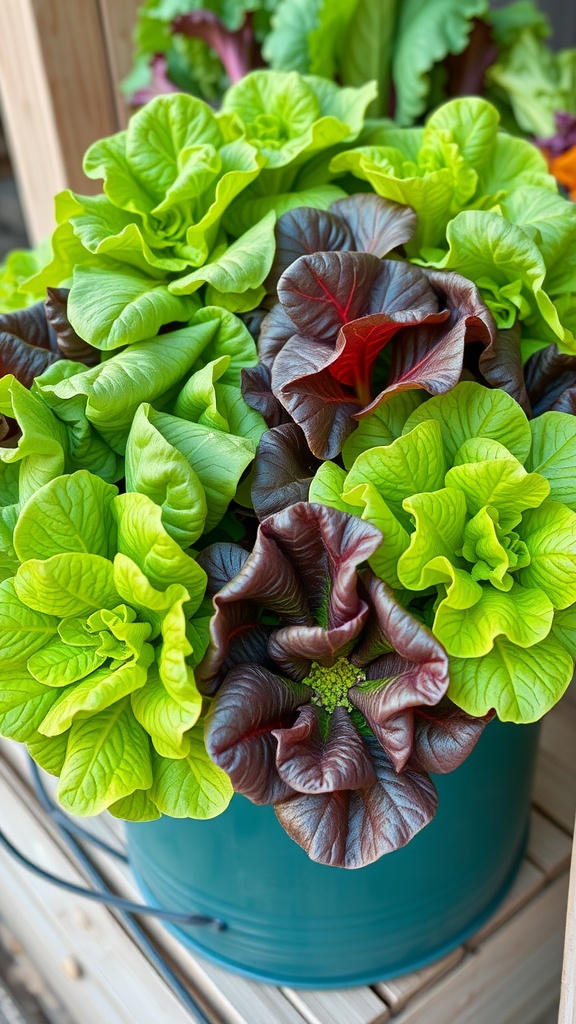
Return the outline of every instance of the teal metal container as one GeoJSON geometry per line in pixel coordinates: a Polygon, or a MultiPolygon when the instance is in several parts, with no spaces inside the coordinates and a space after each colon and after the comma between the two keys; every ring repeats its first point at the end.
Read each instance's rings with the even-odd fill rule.
{"type": "Polygon", "coordinates": [[[282,830],[271,807],[259,807],[236,795],[225,814],[207,822],[166,818],[151,823],[127,824],[129,858],[145,897],[172,909],[208,915],[225,921],[228,927],[222,933],[210,927],[168,927],[185,945],[214,961],[253,978],[282,985],[320,988],[367,984],[417,968],[449,951],[476,930],[504,897],[521,862],[527,839],[531,790],[539,727],[507,725],[491,722],[470,758],[456,772],[435,778],[439,794],[438,815],[407,846],[360,870],[347,870],[316,865],[282,830]]]}

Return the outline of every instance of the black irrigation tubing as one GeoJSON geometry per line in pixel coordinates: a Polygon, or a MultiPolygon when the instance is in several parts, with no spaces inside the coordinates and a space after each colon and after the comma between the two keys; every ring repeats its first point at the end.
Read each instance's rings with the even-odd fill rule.
{"type": "Polygon", "coordinates": [[[125,928],[130,933],[157,971],[191,1015],[191,1024],[211,1024],[201,1005],[161,955],[139,923],[134,919],[134,915],[142,914],[181,924],[214,925],[221,931],[226,927],[224,923],[212,918],[182,913],[132,902],[115,895],[110,889],[79,843],[78,836],[114,857],[126,861],[123,853],[94,837],[85,829],[70,821],[52,800],[45,788],[36,764],[31,762],[34,788],[39,801],[58,829],[62,837],[95,887],[93,890],[78,886],[52,874],[30,860],[16,848],[0,829],[0,846],[4,847],[16,861],[41,878],[71,893],[110,907],[121,917],[125,928]]]}

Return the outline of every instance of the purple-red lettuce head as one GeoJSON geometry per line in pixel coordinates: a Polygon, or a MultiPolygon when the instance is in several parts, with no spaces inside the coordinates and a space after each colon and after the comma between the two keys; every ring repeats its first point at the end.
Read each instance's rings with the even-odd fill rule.
{"type": "Polygon", "coordinates": [[[448,661],[444,649],[421,622],[397,602],[391,590],[362,566],[382,542],[380,531],[356,517],[323,506],[300,502],[262,522],[251,553],[234,544],[217,544],[199,556],[214,594],[215,613],[210,624],[211,644],[196,677],[205,694],[212,697],[205,743],[212,759],[229,774],[235,789],[257,803],[273,803],[280,823],[316,862],[345,867],[360,867],[405,844],[434,816],[438,798],[427,771],[446,772],[458,766],[474,745],[485,723],[463,714],[447,701],[448,661]]]}
{"type": "MultiPolygon", "coordinates": [[[[245,374],[244,393],[248,402],[261,411],[272,410],[271,395],[304,433],[311,452],[320,459],[335,458],[359,418],[366,416],[398,390],[421,388],[434,395],[450,390],[462,376],[465,343],[478,341],[487,346],[492,341],[494,322],[475,285],[457,274],[428,271],[398,259],[381,259],[384,253],[408,240],[415,224],[412,210],[369,196],[358,196],[336,203],[329,212],[301,209],[281,217],[272,281],[277,283],[278,302],[260,324],[259,355],[265,369],[245,374]],[[307,255],[297,255],[306,246],[307,255]]],[[[277,415],[268,417],[270,425],[279,420],[277,415]]]]}

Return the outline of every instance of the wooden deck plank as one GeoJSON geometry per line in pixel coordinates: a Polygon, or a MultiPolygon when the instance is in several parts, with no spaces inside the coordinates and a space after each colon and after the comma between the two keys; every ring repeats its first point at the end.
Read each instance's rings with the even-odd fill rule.
{"type": "Polygon", "coordinates": [[[539,810],[555,822],[568,833],[572,832],[576,807],[576,779],[573,773],[567,770],[566,765],[544,750],[539,753],[533,797],[533,802],[539,810]]]}
{"type": "Polygon", "coordinates": [[[547,878],[551,880],[569,867],[571,854],[571,842],[569,836],[549,819],[534,808],[531,813],[531,827],[529,843],[527,853],[528,858],[545,873],[547,878]]]}
{"type": "Polygon", "coordinates": [[[460,947],[445,957],[420,970],[375,985],[374,989],[379,993],[389,1006],[393,1014],[397,1014],[420,992],[451,971],[458,965],[465,955],[464,947],[460,947]]]}
{"type": "MultiPolygon", "coordinates": [[[[84,1024],[155,1024],[168,1018],[171,1024],[190,1024],[190,1018],[183,1006],[106,908],[92,904],[87,911],[85,901],[33,875],[14,861],[4,850],[0,850],[0,886],[3,917],[46,976],[53,979],[62,1002],[75,1019],[84,1024]],[[144,975],[147,981],[144,987],[141,981],[144,975]]],[[[65,853],[20,784],[17,789],[13,774],[0,762],[0,801],[3,823],[8,822],[9,836],[16,845],[48,870],[77,884],[85,883],[82,874],[65,853]]]]}
{"type": "Polygon", "coordinates": [[[345,1024],[382,1024],[390,1019],[389,1009],[382,1000],[369,988],[363,987],[336,991],[299,991],[291,989],[282,989],[285,996],[298,1010],[308,1024],[345,1024]]]}
{"type": "Polygon", "coordinates": [[[553,1005],[560,981],[563,939],[562,935],[565,912],[568,880],[566,874],[555,881],[481,946],[477,952],[468,956],[456,969],[412,1002],[397,1019],[397,1024],[517,1024],[536,1024],[553,1005]]]}
{"type": "Polygon", "coordinates": [[[562,985],[559,1024],[575,1024],[576,1020],[576,828],[574,838],[566,923],[564,958],[562,976],[562,985]]]}

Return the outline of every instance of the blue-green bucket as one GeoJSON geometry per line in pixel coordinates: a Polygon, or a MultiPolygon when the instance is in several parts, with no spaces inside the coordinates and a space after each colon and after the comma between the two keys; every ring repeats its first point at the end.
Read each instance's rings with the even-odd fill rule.
{"type": "Polygon", "coordinates": [[[282,830],[271,807],[259,807],[236,795],[226,813],[208,822],[164,818],[154,822],[127,825],[129,857],[145,897],[175,910],[207,915],[227,922],[227,929],[221,932],[209,927],[168,927],[185,945],[209,959],[252,978],[284,985],[320,988],[367,984],[413,970],[450,951],[478,928],[504,897],[520,864],[527,841],[531,792],[539,727],[506,725],[496,721],[490,723],[469,759],[455,773],[434,777],[439,793],[439,809],[434,820],[404,848],[367,867],[351,871],[314,864],[282,830]]]}

